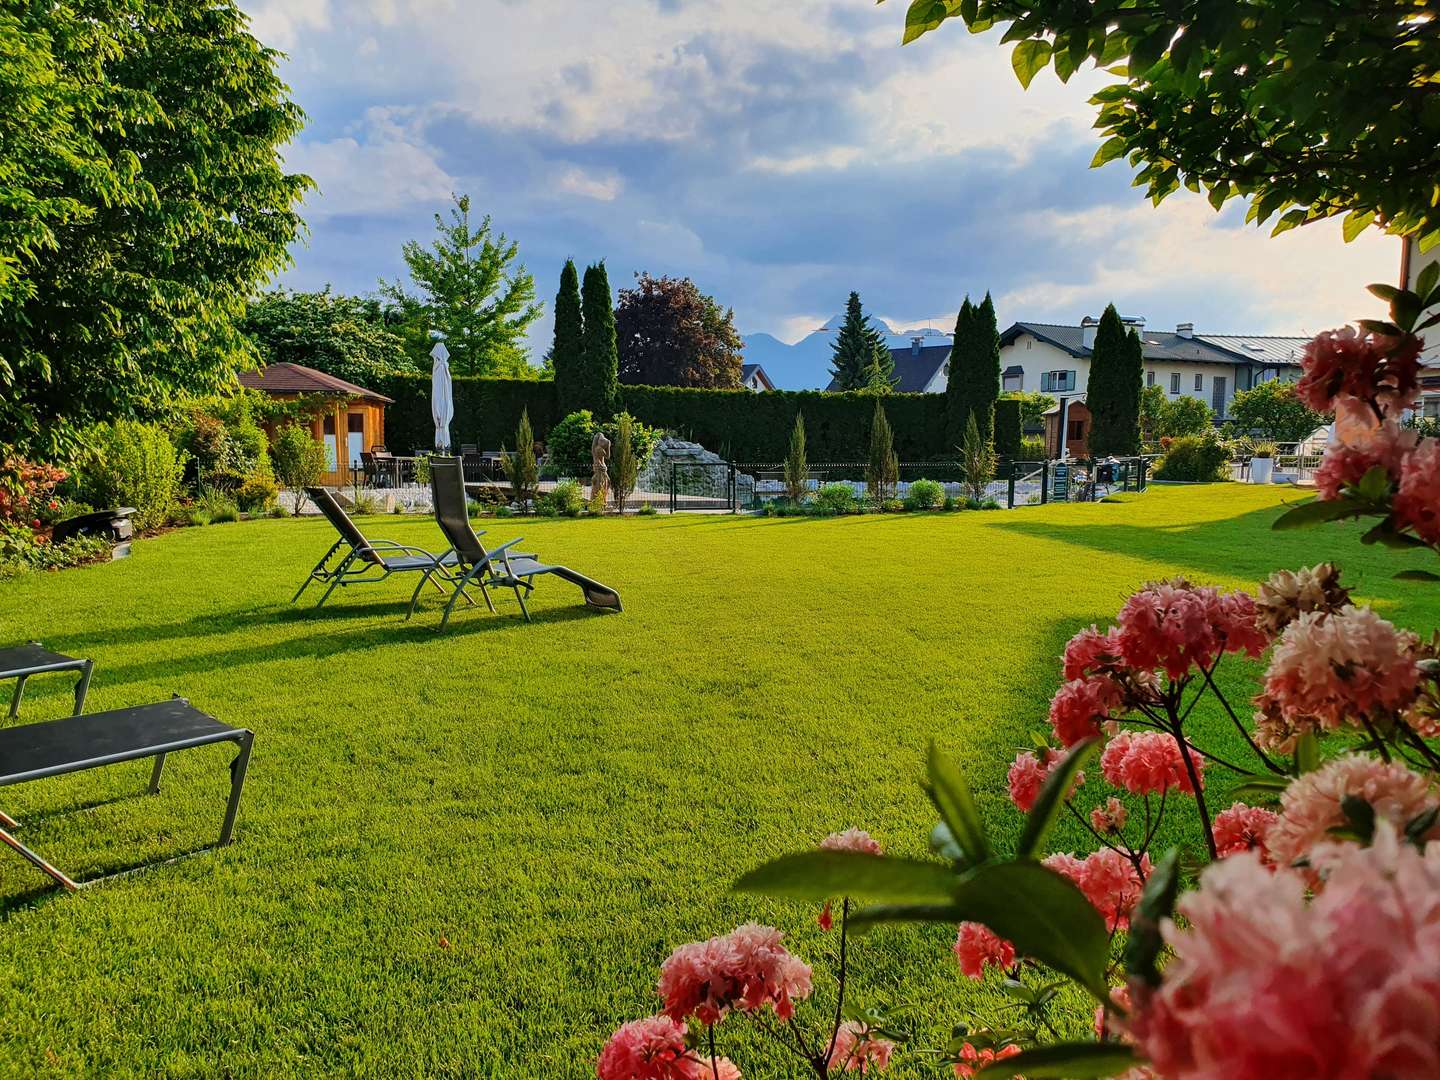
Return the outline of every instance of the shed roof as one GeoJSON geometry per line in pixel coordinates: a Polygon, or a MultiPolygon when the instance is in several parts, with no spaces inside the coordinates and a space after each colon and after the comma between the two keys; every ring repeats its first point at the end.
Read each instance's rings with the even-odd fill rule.
{"type": "Polygon", "coordinates": [[[280,362],[251,371],[241,372],[238,377],[241,385],[274,395],[325,393],[352,396],[383,404],[393,404],[393,399],[316,369],[289,362],[280,362]]]}

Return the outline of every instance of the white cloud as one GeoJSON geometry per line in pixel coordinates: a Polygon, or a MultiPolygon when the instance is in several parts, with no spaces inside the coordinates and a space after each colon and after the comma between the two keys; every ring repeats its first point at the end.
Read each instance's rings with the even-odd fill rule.
{"type": "Polygon", "coordinates": [[[252,33],[264,43],[278,49],[289,50],[296,46],[304,32],[316,30],[323,31],[330,26],[328,0],[250,0],[242,5],[250,16],[252,33]]]}
{"type": "Polygon", "coordinates": [[[375,124],[366,141],[346,137],[323,142],[298,141],[285,150],[285,167],[312,176],[319,190],[308,198],[305,213],[308,218],[322,218],[348,214],[383,214],[408,211],[417,206],[431,206],[447,199],[457,187],[456,181],[439,165],[431,149],[396,136],[380,124],[375,124]]]}
{"type": "Polygon", "coordinates": [[[561,192],[602,201],[614,201],[623,189],[623,182],[620,177],[614,174],[600,175],[574,165],[561,170],[557,180],[557,187],[561,192]]]}
{"type": "MultiPolygon", "coordinates": [[[[1154,295],[1158,287],[1171,295],[1191,292],[1200,302],[1217,291],[1231,298],[1232,323],[1197,327],[1212,332],[1313,333],[1373,312],[1375,303],[1362,288],[1367,282],[1393,280],[1398,272],[1399,240],[1371,232],[1351,244],[1343,243],[1337,222],[1322,222],[1271,238],[1267,230],[1236,224],[1217,214],[1199,197],[1178,193],[1157,208],[1138,198],[1131,205],[1090,208],[1073,214],[1042,210],[1020,219],[1021,241],[1038,245],[1079,244],[1095,253],[1088,274],[1031,281],[998,297],[996,304],[1016,318],[1059,318],[1072,323],[1085,314],[1097,314],[1111,300],[1124,307],[1127,297],[1154,295]]],[[[1188,317],[1182,310],[1174,314],[1177,321],[1188,317]]]]}

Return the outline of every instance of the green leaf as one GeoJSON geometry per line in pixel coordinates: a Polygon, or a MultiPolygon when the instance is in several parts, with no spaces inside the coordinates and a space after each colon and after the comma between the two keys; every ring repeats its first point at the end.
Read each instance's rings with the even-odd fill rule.
{"type": "Polygon", "coordinates": [[[1164,25],[1144,37],[1137,40],[1132,46],[1129,59],[1129,73],[1132,80],[1140,78],[1160,60],[1175,33],[1175,27],[1168,25],[1164,25]]]}
{"type": "Polygon", "coordinates": [[[1239,798],[1260,798],[1273,802],[1278,800],[1280,794],[1290,783],[1291,777],[1268,774],[1251,774],[1245,782],[1233,788],[1232,795],[1239,798]]]}
{"type": "Polygon", "coordinates": [[[1342,498],[1334,500],[1313,500],[1292,508],[1275,520],[1272,524],[1272,530],[1281,531],[1308,527],[1322,523],[1360,515],[1364,509],[1352,500],[1342,498]]]}
{"type": "Polygon", "coordinates": [[[1364,799],[1348,794],[1341,798],[1341,809],[1350,825],[1362,842],[1368,844],[1373,838],[1376,820],[1374,807],[1364,799]]]}
{"type": "Polygon", "coordinates": [[[1403,332],[1394,323],[1384,320],[1366,319],[1358,320],[1359,325],[1370,332],[1385,336],[1398,336],[1403,332]]]}
{"type": "Polygon", "coordinates": [[[937,863],[851,852],[818,850],[782,856],[743,875],[734,885],[735,891],[808,900],[824,900],[839,896],[910,903],[943,904],[951,901],[960,879],[949,868],[937,863]]]}
{"type": "Polygon", "coordinates": [[[1388,303],[1401,291],[1395,286],[1384,283],[1373,283],[1367,286],[1367,290],[1380,299],[1388,303]]]}
{"type": "Polygon", "coordinates": [[[1435,826],[1440,817],[1440,806],[1432,806],[1409,821],[1405,826],[1404,833],[1407,840],[1423,848],[1427,836],[1435,826]]]}
{"type": "Polygon", "coordinates": [[[908,44],[934,29],[954,14],[943,0],[912,0],[907,12],[902,44],[908,44]]]}
{"type": "Polygon", "coordinates": [[[849,926],[852,933],[863,933],[873,926],[889,923],[935,922],[953,924],[965,920],[967,916],[961,908],[954,904],[869,904],[851,913],[849,926]]]}
{"type": "Polygon", "coordinates": [[[971,863],[978,864],[990,858],[992,852],[969,786],[954,765],[941,754],[933,741],[928,748],[927,770],[929,781],[929,795],[959,845],[971,863]]]}
{"type": "Polygon", "coordinates": [[[1319,737],[1312,731],[1306,731],[1300,735],[1297,741],[1294,753],[1294,758],[1297,775],[1301,775],[1319,768],[1321,761],[1319,737]]]}
{"type": "Polygon", "coordinates": [[[1180,854],[1178,848],[1171,848],[1155,865],[1143,889],[1140,900],[1131,916],[1131,924],[1124,952],[1124,962],[1126,973],[1153,986],[1159,985],[1161,978],[1156,962],[1163,945],[1160,923],[1171,916],[1178,892],[1180,854]]]}
{"type": "Polygon", "coordinates": [[[1386,518],[1361,536],[1361,542],[1367,544],[1379,544],[1394,549],[1409,549],[1419,547],[1428,547],[1425,541],[1398,530],[1390,518],[1386,518]]]}
{"type": "MultiPolygon", "coordinates": [[[[977,921],[1013,943],[1018,952],[1072,978],[1102,1001],[1108,992],[1103,974],[1109,960],[1109,935],[1102,917],[1072,882],[1043,865],[1028,860],[983,865],[960,876],[950,904],[924,908],[923,921],[977,921]]],[[[851,927],[907,918],[894,910],[866,908],[851,916],[851,927]]],[[[824,899],[818,893],[807,898],[824,899]]]]}
{"type": "Polygon", "coordinates": [[[1128,144],[1126,138],[1119,136],[1115,136],[1105,141],[1097,150],[1090,164],[1090,168],[1096,168],[1125,154],[1128,144]]]}
{"type": "Polygon", "coordinates": [[[1374,466],[1368,470],[1355,487],[1360,495],[1373,502],[1380,502],[1388,496],[1391,486],[1391,479],[1388,469],[1383,466],[1374,466]]]}
{"type": "Polygon", "coordinates": [[[1062,762],[1052,770],[1046,779],[1027,818],[1016,851],[1018,857],[1027,858],[1033,856],[1043,843],[1072,788],[1075,775],[1099,745],[1099,737],[1092,737],[1075,744],[1062,762]]]}
{"type": "Polygon", "coordinates": [[[1376,215],[1374,210],[1355,210],[1345,216],[1342,225],[1342,234],[1345,242],[1349,243],[1355,239],[1371,225],[1376,215]]]}
{"type": "Polygon", "coordinates": [[[1427,300],[1440,282],[1440,262],[1431,262],[1424,267],[1416,278],[1415,292],[1427,300]]]}
{"type": "Polygon", "coordinates": [[[978,1080],[1000,1080],[1021,1075],[1031,1080],[1050,1080],[1055,1077],[1071,1080],[1096,1080],[1125,1072],[1140,1062],[1132,1048],[1118,1043],[1077,1042],[1052,1044],[1031,1049],[996,1062],[976,1074],[978,1080]]]}
{"type": "Polygon", "coordinates": [[[1421,569],[1410,569],[1396,573],[1394,577],[1400,580],[1407,580],[1431,582],[1440,582],[1440,576],[1433,572],[1421,569]]]}
{"type": "Polygon", "coordinates": [[[1049,63],[1053,48],[1048,41],[1041,39],[1028,39],[1018,43],[1012,54],[1012,66],[1022,86],[1027,89],[1036,74],[1049,63]]]}

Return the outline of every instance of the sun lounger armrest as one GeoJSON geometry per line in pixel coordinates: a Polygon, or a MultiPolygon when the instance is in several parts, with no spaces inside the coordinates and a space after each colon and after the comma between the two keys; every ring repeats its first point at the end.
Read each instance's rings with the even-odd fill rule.
{"type": "Polygon", "coordinates": [[[428,550],[421,548],[388,541],[376,541],[367,547],[358,550],[362,553],[369,551],[383,558],[385,555],[400,552],[422,556],[427,559],[438,562],[438,557],[428,550]]]}
{"type": "Polygon", "coordinates": [[[492,559],[498,557],[503,559],[507,556],[508,550],[518,543],[522,542],[523,537],[518,537],[490,550],[489,553],[492,559]]]}

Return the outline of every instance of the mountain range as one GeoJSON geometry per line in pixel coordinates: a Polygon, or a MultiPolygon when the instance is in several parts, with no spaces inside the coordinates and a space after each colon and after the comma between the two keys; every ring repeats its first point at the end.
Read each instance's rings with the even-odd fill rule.
{"type": "MultiPolygon", "coordinates": [[[[829,384],[833,343],[843,322],[843,315],[837,315],[826,322],[823,327],[812,332],[793,344],[787,343],[768,333],[758,332],[742,336],[745,343],[744,362],[760,364],[777,388],[787,390],[822,389],[829,384]]],[[[950,335],[933,328],[898,331],[880,320],[872,318],[872,322],[885,336],[890,348],[909,347],[914,336],[926,338],[926,346],[946,343],[950,335]]]]}

